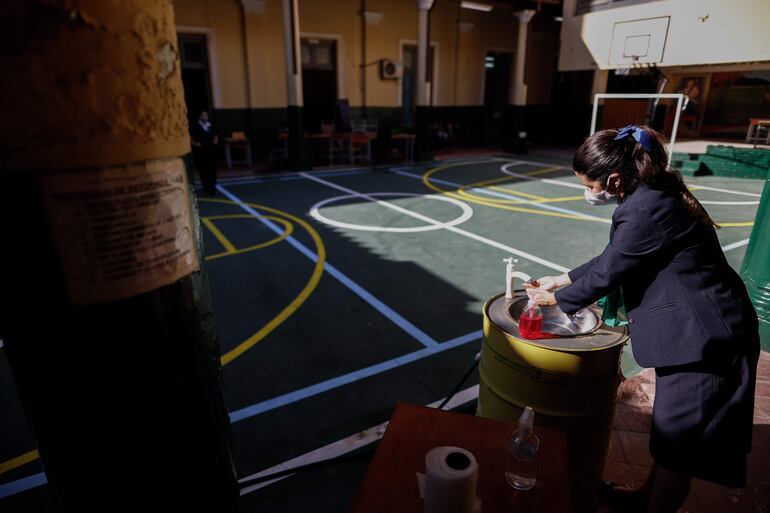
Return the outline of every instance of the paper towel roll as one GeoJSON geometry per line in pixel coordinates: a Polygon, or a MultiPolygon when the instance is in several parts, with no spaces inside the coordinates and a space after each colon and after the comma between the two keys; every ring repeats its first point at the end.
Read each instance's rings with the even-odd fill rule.
{"type": "Polygon", "coordinates": [[[472,453],[462,448],[449,446],[442,446],[430,450],[426,455],[426,467],[424,509],[424,513],[474,513],[476,506],[476,492],[478,473],[478,466],[475,458],[472,453]]]}

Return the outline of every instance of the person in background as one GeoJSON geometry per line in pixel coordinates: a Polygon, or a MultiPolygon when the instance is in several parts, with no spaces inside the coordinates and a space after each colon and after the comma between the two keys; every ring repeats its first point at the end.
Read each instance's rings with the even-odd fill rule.
{"type": "Polygon", "coordinates": [[[205,194],[212,195],[216,194],[216,170],[217,162],[216,147],[218,143],[218,136],[215,132],[213,126],[210,121],[207,111],[201,111],[196,121],[190,128],[193,158],[194,162],[199,174],[205,194]]]}
{"type": "Polygon", "coordinates": [[[745,487],[747,456],[751,449],[756,372],[760,349],[757,316],[740,276],[728,265],[716,234],[717,225],[685,185],[679,173],[668,168],[668,157],[659,135],[648,127],[631,125],[622,129],[599,131],[587,138],[574,155],[573,168],[577,177],[586,188],[583,194],[592,206],[617,201],[610,231],[610,242],[600,255],[562,276],[542,277],[527,290],[539,304],[558,304],[565,313],[572,314],[620,287],[623,293],[635,359],[642,366],[655,368],[656,386],[649,448],[655,462],[645,483],[639,490],[629,490],[607,482],[605,489],[611,501],[628,511],[674,513],[686,501],[693,477],[729,487],[745,487]]]}

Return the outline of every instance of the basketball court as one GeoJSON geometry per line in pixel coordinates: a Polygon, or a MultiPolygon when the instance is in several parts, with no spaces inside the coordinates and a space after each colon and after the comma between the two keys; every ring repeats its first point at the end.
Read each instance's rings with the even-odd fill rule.
{"type": "MultiPolygon", "coordinates": [[[[567,160],[538,156],[521,160],[494,156],[421,165],[297,173],[221,180],[216,197],[198,197],[220,345],[238,476],[244,480],[336,455],[353,454],[349,459],[243,488],[244,502],[262,510],[343,511],[349,506],[371,455],[367,451],[379,437],[397,401],[435,405],[452,391],[481,347],[481,308],[487,299],[504,290],[505,257],[518,258],[517,269],[534,277],[563,273],[599,253],[606,244],[613,207],[589,206],[567,160]]],[[[2,430],[0,456],[0,507],[2,511],[50,510],[51,498],[4,356],[0,356],[2,430]]],[[[731,267],[740,268],[763,187],[763,180],[695,176],[686,181],[722,229],[717,232],[731,267]]],[[[473,375],[449,405],[473,412],[479,376],[473,375]]],[[[627,351],[622,361],[625,375],[640,371],[627,351]]]]}

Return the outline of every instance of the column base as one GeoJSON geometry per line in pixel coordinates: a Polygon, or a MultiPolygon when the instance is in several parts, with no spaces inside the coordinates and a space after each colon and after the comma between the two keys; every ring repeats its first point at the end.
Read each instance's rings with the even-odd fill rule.
{"type": "Polygon", "coordinates": [[[503,149],[505,152],[518,153],[527,153],[529,144],[527,131],[526,114],[527,107],[520,105],[508,105],[505,111],[505,115],[503,149]]]}
{"type": "Polygon", "coordinates": [[[287,160],[289,169],[295,171],[308,170],[312,168],[312,163],[305,142],[303,120],[303,107],[289,105],[287,108],[287,113],[289,132],[289,140],[287,160]]]}
{"type": "Polygon", "coordinates": [[[414,153],[414,157],[416,161],[421,162],[430,161],[433,157],[430,145],[430,120],[431,106],[416,106],[416,137],[414,153]]]}

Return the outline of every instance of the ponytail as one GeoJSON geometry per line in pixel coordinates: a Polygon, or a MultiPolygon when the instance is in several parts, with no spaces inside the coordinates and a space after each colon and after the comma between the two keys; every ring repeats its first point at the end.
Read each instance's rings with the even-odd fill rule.
{"type": "Polygon", "coordinates": [[[686,186],[679,171],[668,166],[668,156],[662,141],[662,136],[649,127],[631,125],[619,130],[605,130],[597,132],[586,139],[577,151],[573,160],[573,169],[593,181],[605,182],[611,173],[618,172],[622,178],[621,185],[626,196],[632,193],[641,185],[660,190],[679,196],[685,209],[700,222],[714,228],[720,228],[686,186]]]}

